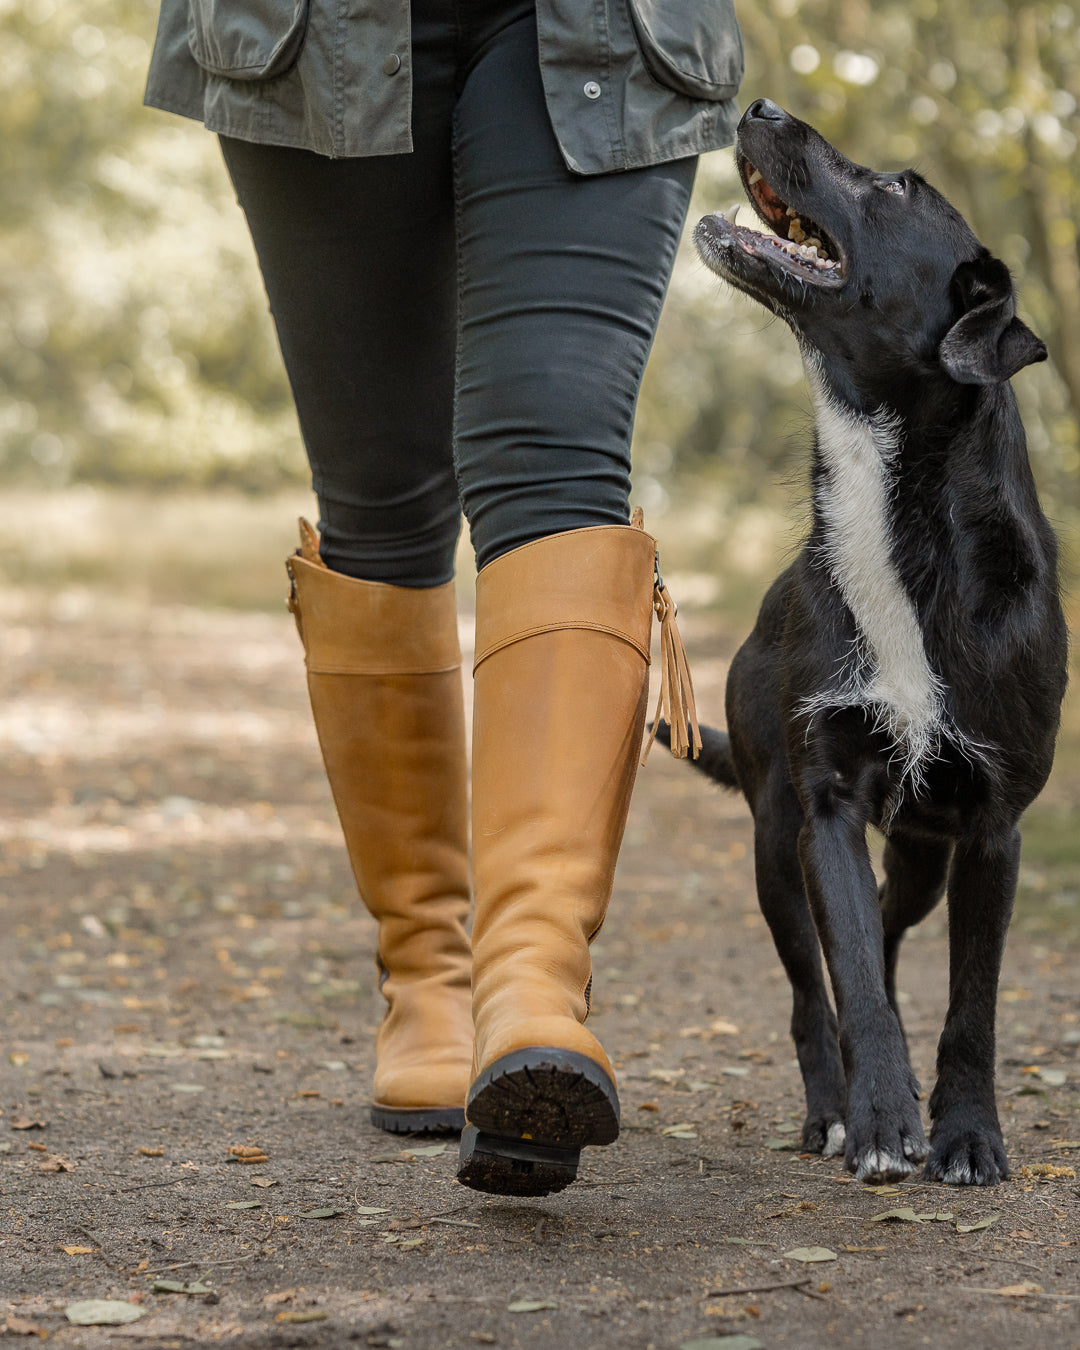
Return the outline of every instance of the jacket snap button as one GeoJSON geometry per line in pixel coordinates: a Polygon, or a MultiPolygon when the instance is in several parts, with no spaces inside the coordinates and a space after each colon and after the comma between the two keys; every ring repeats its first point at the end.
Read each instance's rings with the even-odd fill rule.
{"type": "Polygon", "coordinates": [[[401,60],[399,56],[395,54],[391,54],[386,57],[382,64],[382,70],[385,75],[391,76],[397,73],[401,67],[401,60]]]}
{"type": "Polygon", "coordinates": [[[584,92],[587,98],[595,100],[600,97],[602,92],[601,86],[596,81],[589,81],[584,86],[584,92]]]}

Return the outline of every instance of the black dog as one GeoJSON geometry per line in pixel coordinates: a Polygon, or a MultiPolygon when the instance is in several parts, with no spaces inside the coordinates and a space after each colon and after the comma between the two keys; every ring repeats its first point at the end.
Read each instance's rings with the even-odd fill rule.
{"type": "Polygon", "coordinates": [[[809,1151],[845,1154],[846,1166],[866,1182],[898,1181],[926,1158],[929,1179],[991,1185],[1009,1174],[994,1098],[994,1029],[997,981],[1018,873],[1020,816],[1049,776],[1066,677],[1066,633],[1059,600],[1054,536],[1038,505],[1010,376],[1047,355],[1044,345],[1016,317],[1012,280],[945,199],[914,172],[879,173],[850,162],[807,125],[761,99],[741,119],[736,158],[749,199],[772,235],[741,229],[719,214],[701,220],[694,238],[707,266],[785,320],[798,338],[816,404],[811,533],[801,553],[769,590],[752,634],[733,660],[727,690],[728,736],[710,732],[699,768],[746,795],[754,816],[758,898],[793,987],[792,1029],[808,1098],[802,1145],[809,1151]],[[950,942],[949,1007],[939,1046],[928,1148],[895,995],[895,971],[901,935],[939,902],[947,886],[950,942]],[[868,824],[885,834],[885,880],[879,892],[866,846],[868,824]],[[828,965],[838,1015],[830,1011],[818,941],[828,965]]]}

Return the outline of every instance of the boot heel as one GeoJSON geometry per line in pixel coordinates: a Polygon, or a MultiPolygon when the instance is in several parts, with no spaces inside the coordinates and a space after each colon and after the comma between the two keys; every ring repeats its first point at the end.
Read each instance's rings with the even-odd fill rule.
{"type": "Polygon", "coordinates": [[[478,1076],[471,1089],[466,1109],[469,1125],[462,1134],[458,1180],[475,1189],[510,1195],[542,1195],[564,1188],[576,1178],[581,1146],[611,1144],[619,1134],[619,1105],[614,1083],[602,1068],[582,1054],[553,1047],[534,1047],[502,1056],[478,1076]]]}
{"type": "Polygon", "coordinates": [[[500,1195],[543,1196],[563,1189],[576,1179],[581,1149],[532,1143],[526,1140],[484,1133],[474,1126],[467,1126],[461,1136],[458,1181],[476,1190],[500,1195]]]}

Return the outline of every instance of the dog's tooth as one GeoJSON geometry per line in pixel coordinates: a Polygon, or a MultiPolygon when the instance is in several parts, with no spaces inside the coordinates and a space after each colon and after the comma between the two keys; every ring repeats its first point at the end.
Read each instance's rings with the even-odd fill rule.
{"type": "Polygon", "coordinates": [[[795,218],[797,213],[795,207],[788,206],[786,209],[786,215],[790,218],[795,218]]]}
{"type": "Polygon", "coordinates": [[[762,180],[763,176],[760,171],[755,169],[748,179],[748,184],[751,186],[762,180]]]}

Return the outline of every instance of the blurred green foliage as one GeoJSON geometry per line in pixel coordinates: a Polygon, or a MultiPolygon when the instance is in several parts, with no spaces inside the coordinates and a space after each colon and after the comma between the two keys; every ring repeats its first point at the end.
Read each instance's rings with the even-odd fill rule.
{"type": "MultiPolygon", "coordinates": [[[[151,0],[0,0],[0,242],[7,263],[0,275],[0,480],[15,482],[124,482],[148,486],[229,484],[257,491],[307,479],[296,428],[254,259],[213,138],[199,127],[139,106],[157,11],[151,0]]],[[[872,4],[861,0],[759,0],[739,7],[748,57],[743,102],[765,94],[810,121],[854,159],[885,169],[913,164],[960,206],[982,239],[1017,273],[1023,314],[1050,345],[1051,361],[1018,376],[1035,462],[1050,509],[1060,522],[1076,520],[1080,463],[1080,186],[1076,172],[1080,78],[1080,18],[1074,5],[986,0],[872,4]]],[[[637,495],[656,513],[673,498],[707,503],[717,530],[802,467],[796,454],[809,418],[801,368],[791,335],[747,300],[720,287],[685,247],[638,410],[637,495]]],[[[728,153],[703,160],[692,216],[726,206],[741,196],[728,153]]]]}

